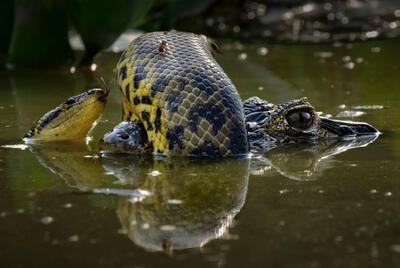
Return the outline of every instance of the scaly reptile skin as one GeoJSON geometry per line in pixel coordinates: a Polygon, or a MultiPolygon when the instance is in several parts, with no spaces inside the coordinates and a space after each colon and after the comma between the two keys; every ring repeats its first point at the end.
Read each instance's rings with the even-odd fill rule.
{"type": "Polygon", "coordinates": [[[248,144],[242,105],[237,90],[212,55],[212,47],[205,36],[175,31],[167,32],[154,32],[143,35],[132,42],[123,53],[117,66],[117,78],[122,97],[123,109],[123,120],[143,122],[153,152],[165,155],[222,156],[247,154],[248,150],[248,144]]]}

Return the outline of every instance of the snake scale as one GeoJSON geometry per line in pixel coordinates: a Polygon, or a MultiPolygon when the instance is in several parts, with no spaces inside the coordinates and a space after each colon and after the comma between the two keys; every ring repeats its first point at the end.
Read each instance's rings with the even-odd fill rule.
{"type": "Polygon", "coordinates": [[[195,34],[175,31],[155,32],[144,34],[133,41],[123,53],[117,66],[117,79],[121,93],[123,108],[123,120],[143,122],[153,152],[165,155],[178,153],[185,155],[202,156],[200,155],[215,156],[242,155],[248,152],[248,143],[245,122],[241,100],[234,85],[213,57],[213,52],[218,48],[204,36],[195,34]]]}

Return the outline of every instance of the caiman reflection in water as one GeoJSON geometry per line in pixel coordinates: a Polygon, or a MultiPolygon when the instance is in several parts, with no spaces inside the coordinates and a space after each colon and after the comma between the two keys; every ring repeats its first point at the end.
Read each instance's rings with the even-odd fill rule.
{"type": "Polygon", "coordinates": [[[376,140],[378,136],[366,136],[361,138],[338,141],[334,140],[327,140],[319,142],[316,144],[289,144],[269,150],[262,154],[253,150],[254,156],[251,163],[251,175],[264,175],[272,168],[282,175],[290,179],[300,181],[309,181],[318,179],[324,175],[328,169],[333,167],[337,164],[332,156],[337,155],[351,149],[364,147],[376,140]]]}
{"type": "Polygon", "coordinates": [[[290,145],[261,153],[254,152],[250,163],[250,159],[202,159],[169,158],[160,160],[151,158],[111,155],[100,156],[90,151],[85,144],[74,144],[48,146],[30,145],[31,150],[42,165],[65,180],[68,185],[89,194],[112,194],[120,196],[117,214],[125,233],[137,245],[146,249],[156,251],[170,251],[174,249],[201,247],[211,240],[226,235],[233,219],[244,205],[247,189],[249,173],[256,175],[272,168],[287,178],[306,181],[319,178],[336,163],[326,160],[331,156],[341,153],[347,150],[365,146],[374,140],[374,138],[347,141],[318,143],[313,145],[290,145]],[[116,183],[112,181],[111,173],[118,179],[119,188],[115,188],[116,183]]]}
{"type": "MultiPolygon", "coordinates": [[[[143,199],[136,197],[121,197],[117,212],[123,228],[131,240],[142,247],[150,250],[163,251],[169,251],[173,249],[179,249],[201,247],[209,241],[227,234],[227,230],[236,214],[240,211],[244,203],[247,190],[249,167],[249,159],[199,160],[177,159],[169,161],[160,160],[149,161],[146,175],[137,176],[137,172],[132,173],[133,184],[142,190],[149,191],[151,195],[143,199]]],[[[130,170],[143,170],[143,163],[136,161],[118,161],[114,158],[102,158],[103,166],[109,171],[114,171],[116,176],[126,183],[127,174],[121,174],[121,165],[128,166],[130,170]]]]}
{"type": "Polygon", "coordinates": [[[249,173],[249,159],[223,159],[215,160],[178,158],[157,160],[150,158],[119,156],[106,156],[98,158],[83,145],[74,146],[70,144],[66,146],[57,145],[42,147],[38,145],[31,145],[31,150],[41,164],[64,179],[69,186],[79,189],[85,193],[115,194],[120,196],[117,214],[123,229],[135,244],[148,250],[159,251],[170,251],[174,249],[179,249],[201,247],[211,240],[223,236],[227,236],[228,228],[232,223],[234,217],[244,205],[247,189],[249,173]],[[119,188],[108,188],[111,183],[109,174],[113,174],[118,180],[119,188]]]}

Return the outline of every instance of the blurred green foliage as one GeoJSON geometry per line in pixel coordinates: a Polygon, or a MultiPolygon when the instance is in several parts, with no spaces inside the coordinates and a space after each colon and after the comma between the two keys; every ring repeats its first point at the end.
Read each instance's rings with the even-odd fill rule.
{"type": "Polygon", "coordinates": [[[0,54],[5,54],[8,50],[9,45],[11,37],[13,24],[14,14],[14,0],[4,0],[0,1],[0,54]]]}
{"type": "Polygon", "coordinates": [[[8,63],[17,67],[51,67],[66,64],[71,64],[73,61],[73,53],[68,40],[68,28],[66,15],[62,0],[42,0],[35,2],[28,0],[15,0],[15,18],[11,42],[8,55],[8,63]]]}
{"type": "Polygon", "coordinates": [[[5,0],[0,2],[0,54],[8,53],[8,64],[15,67],[42,67],[67,66],[72,64],[75,60],[75,56],[70,47],[68,39],[68,31],[73,28],[80,35],[86,49],[84,54],[77,64],[79,66],[87,66],[91,63],[97,52],[110,46],[127,27],[150,31],[171,29],[180,19],[205,11],[215,0],[196,1],[178,0],[115,0],[111,2],[107,0],[41,0],[37,1],[25,0],[5,0]]]}
{"type": "Polygon", "coordinates": [[[152,0],[146,1],[119,0],[109,1],[83,0],[66,0],[65,2],[68,15],[72,25],[80,35],[84,44],[86,49],[86,53],[83,59],[81,60],[80,65],[86,65],[90,64],[95,54],[102,49],[109,47],[126,28],[129,23],[137,21],[149,8],[152,4],[152,0]]]}

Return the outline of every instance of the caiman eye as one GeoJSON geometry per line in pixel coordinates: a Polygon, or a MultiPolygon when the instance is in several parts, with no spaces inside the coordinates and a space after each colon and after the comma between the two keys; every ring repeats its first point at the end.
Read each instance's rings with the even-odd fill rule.
{"type": "Polygon", "coordinates": [[[304,111],[295,111],[291,113],[289,113],[286,117],[286,119],[290,126],[301,129],[307,129],[311,127],[313,123],[313,118],[310,112],[304,111]]]}

